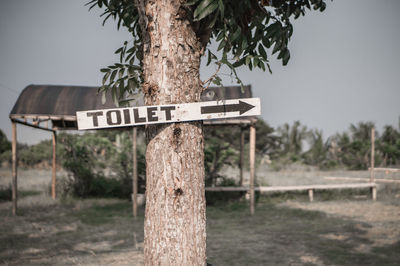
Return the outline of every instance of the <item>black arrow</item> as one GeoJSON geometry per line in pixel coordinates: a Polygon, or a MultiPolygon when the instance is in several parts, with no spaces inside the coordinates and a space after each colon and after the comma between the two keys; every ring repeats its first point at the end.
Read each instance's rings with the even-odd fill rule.
{"type": "Polygon", "coordinates": [[[232,112],[239,111],[241,115],[255,107],[255,106],[239,100],[239,103],[237,104],[216,105],[214,106],[205,106],[201,107],[201,114],[219,113],[224,112],[222,113],[228,112],[232,112]]]}

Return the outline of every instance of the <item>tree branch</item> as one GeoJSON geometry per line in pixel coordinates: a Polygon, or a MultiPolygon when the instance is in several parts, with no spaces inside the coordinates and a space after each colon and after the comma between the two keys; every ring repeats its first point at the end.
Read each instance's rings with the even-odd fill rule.
{"type": "Polygon", "coordinates": [[[220,63],[219,62],[218,67],[216,71],[211,77],[206,80],[207,81],[202,82],[202,86],[203,86],[208,83],[208,85],[204,88],[202,89],[204,90],[208,89],[212,81],[217,75],[220,70],[222,64],[220,63]]]}

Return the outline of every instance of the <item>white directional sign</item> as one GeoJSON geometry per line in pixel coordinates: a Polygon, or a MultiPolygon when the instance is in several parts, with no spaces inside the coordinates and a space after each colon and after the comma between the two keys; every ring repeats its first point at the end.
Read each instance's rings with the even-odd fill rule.
{"type": "Polygon", "coordinates": [[[118,127],[132,126],[149,124],[166,123],[201,120],[220,119],[238,117],[261,115],[260,98],[246,98],[241,99],[214,101],[166,105],[133,107],[120,108],[97,110],[81,111],[77,112],[77,121],[79,130],[118,127]]]}

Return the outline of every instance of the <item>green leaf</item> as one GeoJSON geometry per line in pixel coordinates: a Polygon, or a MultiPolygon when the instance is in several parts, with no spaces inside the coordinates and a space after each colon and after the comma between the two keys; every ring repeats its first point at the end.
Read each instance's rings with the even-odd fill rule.
{"type": "Polygon", "coordinates": [[[216,0],[203,0],[197,7],[195,10],[194,15],[194,21],[196,21],[200,20],[213,12],[218,6],[218,4],[216,0]]]}
{"type": "Polygon", "coordinates": [[[212,29],[214,26],[218,18],[218,14],[215,14],[213,19],[207,24],[209,25],[206,25],[206,28],[212,29]]]}
{"type": "Polygon", "coordinates": [[[267,33],[265,36],[268,38],[269,38],[275,35],[279,35],[280,32],[282,27],[281,23],[278,21],[268,26],[265,30],[267,33]]]}
{"type": "Polygon", "coordinates": [[[111,73],[112,72],[108,72],[104,74],[102,82],[103,86],[105,84],[111,73]]]}
{"type": "Polygon", "coordinates": [[[100,69],[100,71],[106,73],[104,72],[108,72],[111,71],[107,68],[104,68],[100,69]]]}
{"type": "Polygon", "coordinates": [[[137,65],[129,65],[129,67],[131,70],[132,71],[141,71],[141,67],[137,65]]]}
{"type": "Polygon", "coordinates": [[[242,47],[242,51],[244,51],[248,46],[247,39],[245,38],[243,38],[242,45],[241,49],[242,47]]]}
{"type": "Polygon", "coordinates": [[[284,51],[285,50],[281,50],[279,54],[278,55],[277,59],[282,59],[282,58],[284,51]]]}
{"type": "Polygon", "coordinates": [[[271,64],[267,63],[268,71],[269,69],[270,74],[272,74],[272,70],[270,65],[271,64]]]}
{"type": "Polygon", "coordinates": [[[209,49],[208,51],[208,56],[207,67],[211,62],[212,60],[216,60],[217,58],[209,49]]]}
{"type": "Polygon", "coordinates": [[[226,43],[225,41],[221,41],[218,47],[217,51],[218,51],[225,47],[226,43]]]}
{"type": "Polygon", "coordinates": [[[106,91],[104,91],[103,90],[102,95],[101,101],[103,105],[106,103],[106,91]]]}
{"type": "Polygon", "coordinates": [[[193,19],[196,21],[196,20],[198,21],[213,13],[218,7],[218,3],[219,2],[215,1],[211,4],[200,13],[197,18],[193,19]]]}
{"type": "Polygon", "coordinates": [[[123,49],[123,47],[122,47],[118,49],[113,53],[117,54],[120,53],[123,49]]]}
{"type": "Polygon", "coordinates": [[[110,77],[110,84],[113,82],[118,71],[117,69],[113,71],[110,77]]]}
{"type": "Polygon", "coordinates": [[[234,63],[233,62],[233,67],[238,67],[244,64],[245,62],[245,58],[241,58],[241,59],[237,61],[234,63]]]}
{"type": "Polygon", "coordinates": [[[126,51],[126,53],[131,54],[129,53],[134,53],[136,50],[136,46],[132,46],[131,48],[126,51]]]}
{"type": "Polygon", "coordinates": [[[223,0],[218,0],[219,10],[222,20],[224,17],[224,5],[223,0]]]}
{"type": "Polygon", "coordinates": [[[138,84],[136,80],[133,78],[132,78],[128,80],[128,85],[129,89],[133,90],[132,91],[136,90],[137,87],[138,89],[138,84]]]}
{"type": "Polygon", "coordinates": [[[272,52],[272,54],[274,54],[280,50],[282,45],[282,41],[280,40],[278,40],[275,44],[274,48],[272,52]]]}
{"type": "Polygon", "coordinates": [[[97,5],[98,5],[97,0],[92,0],[94,1],[91,1],[85,4],[85,6],[86,6],[94,2],[96,3],[92,4],[89,8],[89,11],[94,7],[97,5]]]}
{"type": "Polygon", "coordinates": [[[240,36],[241,32],[241,30],[239,26],[236,31],[231,35],[230,41],[233,42],[240,36]]]}
{"type": "Polygon", "coordinates": [[[257,67],[259,62],[259,61],[258,57],[254,57],[253,62],[254,67],[257,67]]]}
{"type": "Polygon", "coordinates": [[[215,76],[215,77],[212,82],[213,83],[218,86],[222,86],[221,80],[222,81],[220,77],[219,76],[215,76]]]}
{"type": "Polygon", "coordinates": [[[285,49],[285,52],[283,56],[282,62],[284,66],[287,65],[288,62],[290,58],[290,53],[289,49],[285,49]]]}
{"type": "Polygon", "coordinates": [[[216,39],[217,42],[224,38],[225,34],[224,36],[224,31],[221,31],[218,35],[216,39]]]}
{"type": "Polygon", "coordinates": [[[125,68],[122,68],[120,69],[118,75],[120,80],[122,78],[125,71],[125,68]]]}
{"type": "Polygon", "coordinates": [[[119,104],[117,97],[117,88],[115,84],[111,89],[112,99],[114,103],[118,108],[119,104]]]}
{"type": "Polygon", "coordinates": [[[262,61],[259,61],[258,65],[264,72],[266,70],[265,65],[262,61]]]}
{"type": "Polygon", "coordinates": [[[211,62],[211,58],[212,60],[211,56],[211,52],[212,51],[208,50],[208,54],[207,65],[206,63],[207,67],[211,62]]]}
{"type": "Polygon", "coordinates": [[[121,98],[123,95],[125,91],[124,81],[122,80],[120,80],[119,85],[119,97],[117,98],[121,98]]]}
{"type": "Polygon", "coordinates": [[[252,56],[248,55],[245,60],[245,63],[248,67],[251,62],[251,60],[252,56]]]}
{"type": "Polygon", "coordinates": [[[106,91],[108,88],[108,86],[107,85],[105,85],[101,86],[98,90],[98,94],[100,92],[106,91]]]}
{"type": "Polygon", "coordinates": [[[196,4],[199,0],[191,0],[186,3],[185,2],[185,6],[191,6],[196,4]]]}
{"type": "Polygon", "coordinates": [[[322,2],[321,4],[320,11],[323,12],[326,8],[326,3],[322,2]]]}
{"type": "Polygon", "coordinates": [[[261,44],[258,46],[258,48],[259,54],[265,59],[267,59],[267,54],[265,50],[261,44]]]}

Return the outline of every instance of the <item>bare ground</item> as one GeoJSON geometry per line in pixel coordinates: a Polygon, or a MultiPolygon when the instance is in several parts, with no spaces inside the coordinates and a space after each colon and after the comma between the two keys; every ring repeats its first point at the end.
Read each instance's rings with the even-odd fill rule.
{"type": "MultiPolygon", "coordinates": [[[[378,202],[371,201],[367,191],[337,193],[315,192],[315,202],[309,203],[306,195],[300,194],[269,195],[260,199],[253,217],[249,216],[247,202],[219,204],[207,208],[207,249],[208,261],[214,265],[400,265],[400,195],[400,187],[393,185],[381,185],[378,191],[378,202]]],[[[131,215],[131,205],[128,201],[112,199],[69,199],[52,201],[47,193],[51,174],[45,170],[20,170],[19,175],[19,188],[26,194],[19,200],[20,214],[16,217],[10,216],[11,202],[0,202],[0,264],[5,265],[143,265],[143,208],[139,213],[139,217],[135,221],[131,215]],[[40,193],[27,193],[31,190],[40,193]]],[[[295,170],[271,173],[263,176],[258,172],[259,181],[273,185],[313,183],[326,183],[322,176],[368,176],[368,172],[311,172],[313,173],[295,170]]],[[[10,169],[0,169],[0,185],[7,185],[10,180],[10,169]]]]}

